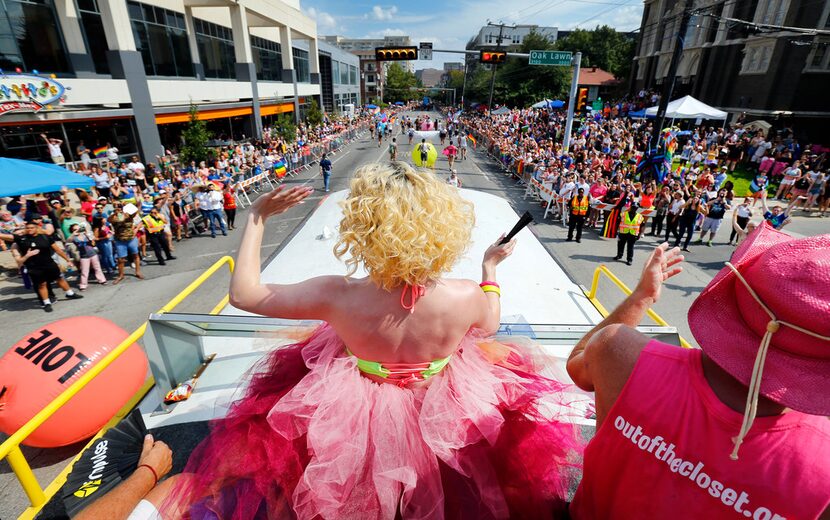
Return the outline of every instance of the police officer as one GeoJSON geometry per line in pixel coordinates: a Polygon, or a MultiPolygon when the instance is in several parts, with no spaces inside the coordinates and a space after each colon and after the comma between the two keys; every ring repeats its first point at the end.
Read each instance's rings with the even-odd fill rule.
{"type": "Polygon", "coordinates": [[[618,238],[617,255],[614,260],[621,260],[625,248],[627,255],[626,261],[627,265],[631,265],[633,260],[633,255],[634,245],[639,235],[641,225],[643,221],[643,216],[637,213],[638,205],[632,202],[630,208],[621,215],[619,229],[618,238]]]}
{"type": "Polygon", "coordinates": [[[576,229],[576,242],[580,243],[584,221],[589,210],[590,202],[590,198],[586,195],[583,187],[579,187],[575,196],[569,201],[570,211],[570,218],[568,224],[568,236],[566,241],[572,241],[573,237],[574,229],[576,229]]]}
{"type": "Polygon", "coordinates": [[[171,255],[171,253],[165,232],[166,221],[159,211],[157,207],[153,207],[148,215],[143,217],[142,221],[147,232],[147,237],[160,265],[166,265],[165,259],[162,256],[162,249],[167,260],[173,260],[177,258],[171,255]]]}

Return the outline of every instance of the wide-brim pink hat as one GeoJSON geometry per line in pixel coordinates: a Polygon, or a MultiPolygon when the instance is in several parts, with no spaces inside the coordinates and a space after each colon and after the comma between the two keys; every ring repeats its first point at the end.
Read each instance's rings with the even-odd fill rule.
{"type": "Polygon", "coordinates": [[[745,280],[746,285],[729,266],[720,271],[693,303],[687,315],[690,329],[704,352],[719,366],[742,383],[749,386],[762,341],[768,338],[769,344],[760,384],[760,394],[780,404],[807,414],[825,416],[830,415],[830,267],[830,234],[798,239],[773,229],[765,222],[748,236],[732,256],[731,263],[745,280]],[[773,320],[758,300],[775,316],[773,320]],[[757,298],[751,294],[746,284],[750,286],[757,298]],[[775,330],[766,338],[769,329],[775,330]]]}

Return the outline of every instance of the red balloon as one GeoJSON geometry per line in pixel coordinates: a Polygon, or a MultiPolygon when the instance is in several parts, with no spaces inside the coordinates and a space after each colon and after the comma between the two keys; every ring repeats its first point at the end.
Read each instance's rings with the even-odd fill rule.
{"type": "MultiPolygon", "coordinates": [[[[129,334],[113,323],[100,317],[84,316],[59,320],[39,327],[19,340],[0,360],[0,384],[6,389],[0,401],[6,405],[0,409],[0,430],[10,435],[16,431],[124,340],[129,334]]],[[[147,378],[148,368],[147,358],[139,345],[133,343],[121,356],[105,369],[27,438],[23,444],[38,447],[55,447],[68,445],[91,437],[135,394],[147,378]]]]}

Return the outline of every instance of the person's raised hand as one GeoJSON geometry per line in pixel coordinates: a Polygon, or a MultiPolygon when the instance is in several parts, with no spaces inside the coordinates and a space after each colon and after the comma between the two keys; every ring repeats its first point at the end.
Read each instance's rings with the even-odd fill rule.
{"type": "Polygon", "coordinates": [[[515,238],[503,245],[498,245],[505,236],[504,232],[496,242],[489,246],[484,255],[483,264],[494,267],[500,263],[509,256],[511,255],[517,242],[515,238]]]}
{"type": "Polygon", "coordinates": [[[264,220],[274,215],[280,214],[299,204],[313,192],[313,187],[307,186],[296,186],[289,188],[281,186],[274,190],[259,197],[252,206],[252,213],[258,216],[264,220]]]}
{"type": "Polygon", "coordinates": [[[676,275],[682,271],[682,266],[678,266],[684,259],[679,247],[669,249],[668,243],[664,242],[655,248],[645,263],[642,274],[635,291],[642,296],[651,299],[652,303],[656,302],[659,298],[663,282],[676,275]]]}
{"type": "Polygon", "coordinates": [[[172,451],[163,441],[155,441],[152,435],[147,434],[144,439],[141,453],[138,464],[140,466],[145,464],[151,467],[155,472],[156,477],[160,479],[170,471],[172,467],[172,451]]]}

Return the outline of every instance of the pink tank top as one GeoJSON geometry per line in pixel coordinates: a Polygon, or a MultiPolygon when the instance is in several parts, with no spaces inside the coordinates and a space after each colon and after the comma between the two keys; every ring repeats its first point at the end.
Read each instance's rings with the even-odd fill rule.
{"type": "Polygon", "coordinates": [[[584,475],[570,508],[572,518],[579,520],[596,519],[690,518],[711,519],[799,520],[816,519],[830,504],[830,420],[793,411],[778,416],[758,417],[741,447],[739,461],[731,461],[732,439],[740,430],[742,415],[721,402],[706,382],[701,363],[701,351],[683,349],[652,340],[640,355],[633,372],[595,437],[587,446],[584,457],[584,475]]]}

